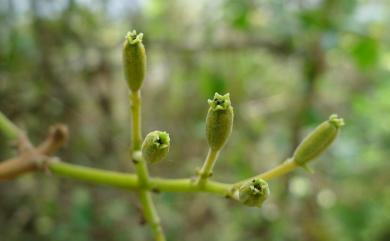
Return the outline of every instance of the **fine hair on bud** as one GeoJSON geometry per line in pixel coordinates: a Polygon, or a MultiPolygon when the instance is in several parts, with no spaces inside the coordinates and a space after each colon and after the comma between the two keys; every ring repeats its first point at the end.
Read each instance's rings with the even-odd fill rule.
{"type": "Polygon", "coordinates": [[[130,90],[134,92],[139,90],[141,88],[143,81],[145,77],[146,69],[146,57],[145,50],[144,46],[142,42],[143,34],[141,33],[137,34],[135,30],[127,33],[123,46],[123,55],[124,73],[130,90]]]}
{"type": "Polygon", "coordinates": [[[327,121],[322,123],[307,136],[304,139],[294,152],[293,159],[298,165],[304,166],[310,161],[316,158],[322,153],[333,143],[339,132],[341,127],[344,125],[344,121],[342,118],[338,118],[337,114],[332,114],[327,121]]]}
{"type": "Polygon", "coordinates": [[[168,133],[163,131],[153,131],[148,134],[145,138],[141,149],[143,158],[148,162],[155,163],[160,161],[166,157],[169,151],[170,145],[170,138],[168,133]]]}
{"type": "Polygon", "coordinates": [[[238,199],[239,201],[245,205],[253,207],[261,207],[264,202],[268,197],[270,194],[269,186],[268,186],[267,182],[262,179],[258,178],[255,178],[251,180],[246,182],[239,188],[238,199]]]}
{"type": "Polygon", "coordinates": [[[228,139],[232,131],[233,122],[234,116],[233,107],[232,109],[229,93],[222,95],[215,93],[214,98],[208,101],[210,107],[209,108],[206,119],[206,134],[209,147],[213,150],[218,151],[224,146],[228,139]]]}

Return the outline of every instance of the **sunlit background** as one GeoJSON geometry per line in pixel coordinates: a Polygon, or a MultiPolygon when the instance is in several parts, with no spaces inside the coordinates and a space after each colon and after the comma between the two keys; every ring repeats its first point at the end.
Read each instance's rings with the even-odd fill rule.
{"type": "MultiPolygon", "coordinates": [[[[148,56],[148,71],[143,90],[143,133],[157,129],[169,131],[172,145],[168,160],[151,166],[151,174],[163,177],[192,177],[208,151],[204,131],[204,120],[208,108],[207,101],[215,92],[230,93],[236,116],[232,135],[215,168],[214,179],[233,182],[269,169],[289,157],[304,135],[334,112],[344,117],[347,124],[333,147],[312,164],[314,175],[299,169],[288,176],[270,181],[271,196],[261,209],[249,208],[235,202],[204,194],[159,193],[154,196],[169,240],[200,241],[204,240],[225,241],[251,240],[290,241],[359,241],[390,241],[390,30],[390,2],[386,0],[284,0],[268,1],[264,0],[160,1],[63,0],[59,1],[39,0],[1,0],[0,5],[0,110],[19,125],[27,130],[33,141],[38,142],[44,137],[50,124],[62,122],[70,126],[71,140],[58,155],[66,162],[112,170],[133,171],[128,154],[130,127],[128,94],[121,63],[121,46],[127,31],[134,29],[143,32],[148,56]]],[[[13,181],[0,183],[0,240],[103,241],[153,240],[149,228],[142,225],[142,217],[136,193],[40,174],[31,174],[13,181]]],[[[0,159],[6,159],[13,155],[11,145],[0,138],[0,159]]]]}

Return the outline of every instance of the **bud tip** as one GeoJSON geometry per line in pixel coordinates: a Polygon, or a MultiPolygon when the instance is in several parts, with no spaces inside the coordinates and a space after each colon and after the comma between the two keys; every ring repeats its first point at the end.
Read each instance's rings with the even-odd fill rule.
{"type": "Polygon", "coordinates": [[[134,30],[129,32],[126,35],[125,39],[127,40],[129,44],[134,44],[141,43],[143,38],[143,33],[136,34],[136,30],[134,30]]]}
{"type": "Polygon", "coordinates": [[[332,114],[329,118],[329,122],[337,128],[339,128],[345,125],[344,119],[342,118],[338,118],[338,115],[336,114],[332,114]]]}
{"type": "Polygon", "coordinates": [[[154,131],[153,133],[152,131],[153,139],[153,143],[157,148],[162,149],[168,148],[170,143],[170,138],[168,133],[164,131],[154,131]]]}
{"type": "Polygon", "coordinates": [[[219,93],[215,93],[214,97],[211,101],[211,99],[208,100],[208,104],[209,104],[213,111],[224,110],[225,110],[231,106],[230,95],[229,93],[228,93],[224,95],[220,95],[219,93]]]}

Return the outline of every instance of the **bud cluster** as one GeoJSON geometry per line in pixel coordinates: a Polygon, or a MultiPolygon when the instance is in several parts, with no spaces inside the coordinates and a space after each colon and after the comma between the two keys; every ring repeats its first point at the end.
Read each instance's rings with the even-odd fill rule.
{"type": "MultiPolygon", "coordinates": [[[[334,141],[344,123],[343,119],[333,113],[328,120],[322,123],[304,139],[296,149],[291,159],[291,162],[287,162],[272,170],[263,175],[259,175],[246,181],[240,182],[232,189],[237,200],[248,206],[256,207],[260,207],[270,194],[269,186],[266,181],[260,178],[267,179],[285,174],[297,165],[308,168],[307,163],[313,160],[326,150],[334,141]]],[[[215,93],[214,97],[208,100],[209,107],[206,118],[206,127],[205,129],[209,152],[203,165],[198,174],[198,180],[194,183],[200,188],[204,188],[212,172],[215,163],[221,150],[226,143],[232,132],[234,113],[231,103],[229,93],[222,95],[215,93]]],[[[125,40],[123,47],[123,52],[124,72],[130,92],[131,96],[134,96],[134,106],[139,106],[140,89],[144,80],[146,72],[146,56],[144,46],[142,42],[143,34],[132,31],[127,34],[125,40]]],[[[145,161],[152,163],[158,162],[166,157],[169,151],[170,145],[170,138],[168,132],[158,131],[153,131],[146,136],[142,144],[140,154],[145,161]]],[[[140,111],[134,107],[133,113],[136,117],[140,115],[140,111]]],[[[133,121],[137,124],[138,119],[134,117],[133,121]]],[[[141,130],[140,125],[135,125],[137,129],[141,130]]],[[[140,133],[138,139],[141,140],[141,135],[140,133]]]]}

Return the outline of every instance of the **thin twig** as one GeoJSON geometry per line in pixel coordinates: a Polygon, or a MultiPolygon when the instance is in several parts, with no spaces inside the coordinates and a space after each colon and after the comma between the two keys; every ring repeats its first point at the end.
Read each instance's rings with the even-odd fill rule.
{"type": "Polygon", "coordinates": [[[7,160],[0,163],[0,180],[6,180],[14,178],[25,173],[39,170],[44,168],[45,164],[45,160],[47,160],[48,156],[52,156],[56,151],[64,145],[68,137],[68,131],[66,126],[62,124],[58,124],[50,127],[48,135],[46,139],[36,148],[32,145],[27,135],[25,134],[17,128],[10,125],[12,128],[12,131],[17,132],[19,137],[18,144],[19,155],[16,157],[7,160]]]}

